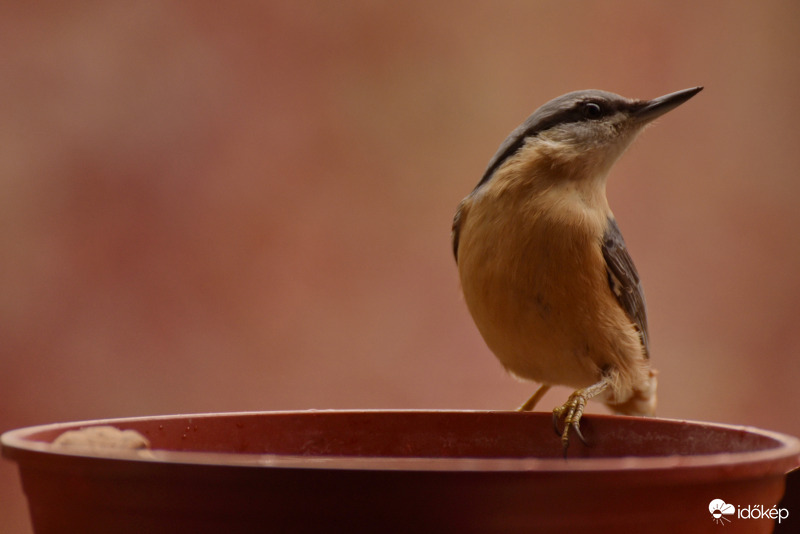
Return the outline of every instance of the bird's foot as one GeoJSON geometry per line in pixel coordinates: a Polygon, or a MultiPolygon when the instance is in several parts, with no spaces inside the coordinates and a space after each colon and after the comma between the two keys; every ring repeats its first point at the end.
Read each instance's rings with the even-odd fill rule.
{"type": "Polygon", "coordinates": [[[563,453],[565,457],[569,446],[569,433],[571,429],[586,446],[588,444],[580,429],[580,420],[583,414],[588,398],[583,394],[583,390],[578,390],[571,395],[565,404],[553,410],[553,423],[556,433],[560,435],[562,443],[563,453]],[[563,430],[559,430],[559,421],[563,418],[564,423],[563,430]]]}
{"type": "Polygon", "coordinates": [[[584,445],[589,445],[580,429],[580,421],[584,412],[587,401],[608,389],[609,384],[605,379],[589,387],[577,390],[571,394],[567,401],[562,406],[558,407],[553,410],[553,422],[556,433],[560,435],[561,439],[564,457],[566,458],[567,452],[569,445],[569,434],[571,429],[575,433],[584,445]],[[563,430],[559,429],[559,421],[563,419],[564,424],[563,430]]]}

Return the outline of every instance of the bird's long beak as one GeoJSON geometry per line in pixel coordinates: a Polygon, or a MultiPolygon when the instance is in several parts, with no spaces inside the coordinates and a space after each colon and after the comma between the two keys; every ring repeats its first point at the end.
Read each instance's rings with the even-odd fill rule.
{"type": "Polygon", "coordinates": [[[651,121],[677,107],[691,98],[704,88],[701,86],[683,90],[672,93],[644,102],[644,106],[634,112],[633,116],[637,122],[645,123],[651,121]]]}

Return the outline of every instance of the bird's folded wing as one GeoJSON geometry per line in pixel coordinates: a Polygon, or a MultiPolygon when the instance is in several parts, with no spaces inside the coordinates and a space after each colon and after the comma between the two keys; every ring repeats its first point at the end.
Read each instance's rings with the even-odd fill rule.
{"type": "Polygon", "coordinates": [[[622,235],[616,222],[613,218],[609,218],[608,225],[603,237],[602,252],[606,264],[609,284],[612,291],[623,309],[639,331],[645,351],[645,355],[649,355],[648,331],[645,301],[643,291],[637,271],[629,254],[622,235]]]}

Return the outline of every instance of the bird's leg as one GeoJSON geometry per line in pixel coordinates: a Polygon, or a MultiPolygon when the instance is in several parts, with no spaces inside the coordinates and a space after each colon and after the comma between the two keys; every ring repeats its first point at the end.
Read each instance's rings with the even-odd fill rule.
{"type": "Polygon", "coordinates": [[[571,428],[581,441],[586,445],[587,443],[580,430],[579,424],[588,400],[598,395],[607,390],[611,386],[606,376],[601,381],[586,388],[580,389],[572,393],[566,402],[562,406],[558,407],[553,410],[553,420],[556,433],[560,435],[565,458],[569,444],[569,432],[571,428]],[[558,423],[563,417],[564,425],[563,431],[559,430],[558,423]]]}
{"type": "Polygon", "coordinates": [[[549,390],[551,386],[546,384],[542,384],[532,396],[522,405],[516,410],[520,412],[532,411],[536,405],[541,399],[549,390]]]}

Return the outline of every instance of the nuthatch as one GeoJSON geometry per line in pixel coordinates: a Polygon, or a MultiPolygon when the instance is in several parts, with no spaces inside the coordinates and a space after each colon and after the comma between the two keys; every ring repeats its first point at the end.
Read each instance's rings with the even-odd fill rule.
{"type": "Polygon", "coordinates": [[[520,410],[530,411],[553,384],[576,388],[565,404],[553,410],[554,421],[566,455],[570,428],[584,441],[579,425],[587,400],[600,397],[615,413],[653,416],[656,404],[656,372],[650,365],[645,300],[638,275],[606,198],[606,183],[609,170],[646,124],[690,99],[703,88],[695,87],[650,100],[634,100],[599,90],[576,91],[557,98],[540,107],[501,144],[475,189],[459,205],[453,222],[452,241],[465,302],[486,344],[511,374],[542,384],[520,410]],[[564,423],[563,432],[557,428],[561,418],[564,423]]]}

